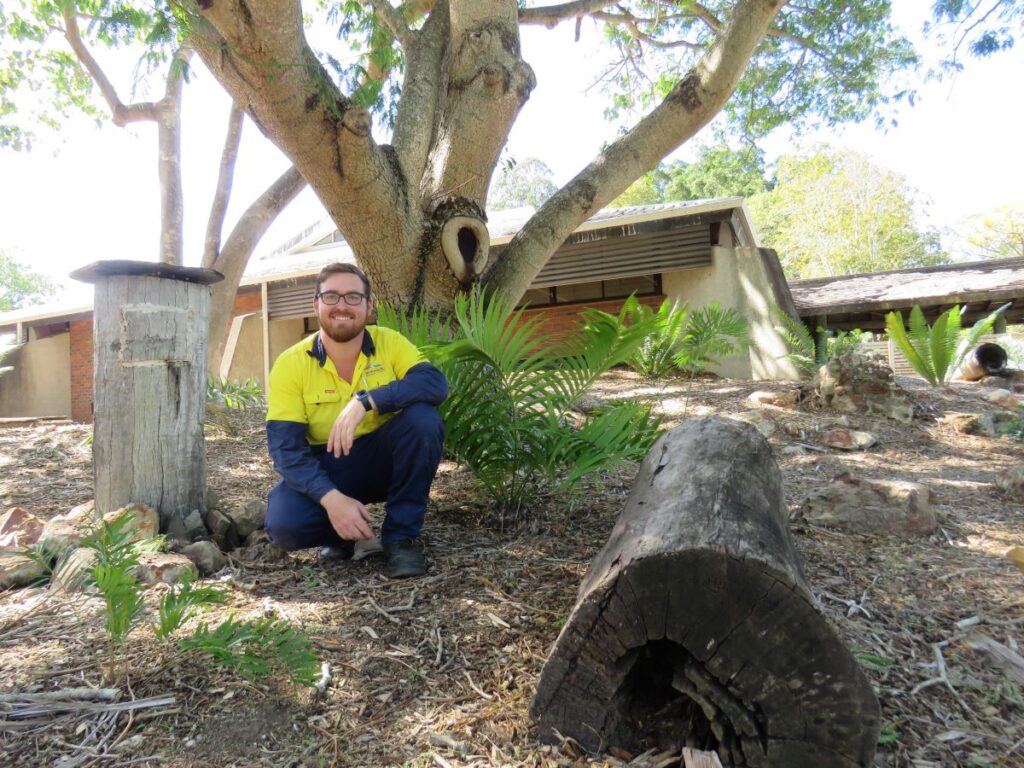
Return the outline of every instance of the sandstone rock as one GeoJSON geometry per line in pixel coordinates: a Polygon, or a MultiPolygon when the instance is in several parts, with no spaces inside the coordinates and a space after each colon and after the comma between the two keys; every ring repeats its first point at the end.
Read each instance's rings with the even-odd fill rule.
{"type": "Polygon", "coordinates": [[[227,564],[227,559],[215,543],[211,541],[198,541],[182,548],[180,553],[192,561],[202,576],[209,576],[221,570],[227,564]]]}
{"type": "Polygon", "coordinates": [[[109,524],[114,522],[126,515],[132,515],[132,520],[128,528],[132,533],[131,537],[132,541],[138,542],[155,538],[159,533],[159,517],[158,512],[145,504],[133,502],[103,516],[104,521],[109,524]]]}
{"type": "Polygon", "coordinates": [[[892,370],[880,355],[868,356],[855,352],[835,357],[819,369],[815,382],[816,390],[825,406],[847,413],[880,415],[900,421],[910,421],[913,417],[914,408],[909,396],[895,383],[892,370]]]}
{"type": "Polygon", "coordinates": [[[0,549],[16,549],[28,547],[38,540],[46,523],[20,507],[12,507],[0,517],[0,549]]]}
{"type": "Polygon", "coordinates": [[[29,586],[45,577],[47,571],[45,566],[18,553],[10,551],[0,551],[0,591],[13,588],[29,586]]]}
{"type": "Polygon", "coordinates": [[[997,475],[993,483],[997,489],[1017,497],[1024,499],[1024,463],[1002,471],[997,475]]]}
{"type": "Polygon", "coordinates": [[[238,535],[244,539],[258,529],[262,529],[267,508],[265,499],[251,499],[231,514],[238,531],[238,535]]]}
{"type": "Polygon", "coordinates": [[[196,567],[190,559],[182,554],[170,553],[144,553],[139,556],[139,563],[136,569],[136,575],[140,582],[147,584],[154,584],[159,583],[174,584],[180,581],[187,574],[194,578],[198,573],[196,567]]]}
{"type": "Polygon", "coordinates": [[[990,413],[972,413],[950,412],[939,419],[939,423],[950,427],[961,434],[990,437],[996,436],[997,432],[996,418],[990,413]]]}
{"type": "Polygon", "coordinates": [[[834,478],[828,487],[810,494],[802,503],[798,515],[804,519],[815,524],[848,532],[863,533],[888,533],[913,536],[930,534],[938,529],[938,521],[931,507],[933,495],[930,489],[923,484],[901,481],[878,481],[858,478],[844,472],[834,478]]]}
{"type": "Polygon", "coordinates": [[[1017,395],[1006,389],[995,389],[988,392],[983,396],[985,400],[1007,408],[1015,408],[1020,402],[1017,395]]]}
{"type": "Polygon", "coordinates": [[[848,451],[865,450],[877,444],[877,437],[869,432],[853,430],[846,428],[837,428],[824,432],[823,441],[827,447],[848,451]]]}
{"type": "Polygon", "coordinates": [[[91,570],[96,563],[97,555],[95,550],[85,547],[78,547],[71,551],[67,556],[60,559],[53,572],[50,586],[52,590],[68,593],[74,593],[82,590],[91,570]]]}
{"type": "Polygon", "coordinates": [[[761,410],[753,410],[735,414],[728,414],[728,417],[740,421],[747,423],[754,427],[765,437],[770,437],[777,431],[777,423],[761,410]]]}
{"type": "Polygon", "coordinates": [[[94,502],[91,500],[73,508],[68,512],[47,521],[39,538],[39,543],[44,547],[46,551],[54,555],[59,555],[64,552],[76,548],[81,542],[99,523],[99,519],[95,512],[94,502]]]}
{"type": "Polygon", "coordinates": [[[754,405],[762,406],[764,405],[785,408],[793,408],[798,404],[801,398],[800,390],[769,391],[771,390],[759,390],[750,394],[747,399],[754,405]]]}

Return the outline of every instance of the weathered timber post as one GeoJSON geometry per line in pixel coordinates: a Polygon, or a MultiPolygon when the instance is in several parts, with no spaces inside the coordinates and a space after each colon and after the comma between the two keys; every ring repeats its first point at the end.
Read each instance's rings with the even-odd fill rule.
{"type": "Polygon", "coordinates": [[[876,697],[856,661],[815,606],[787,526],[781,474],[766,440],[753,427],[728,419],[708,418],[686,422],[660,438],[644,461],[625,508],[606,545],[590,566],[577,602],[542,671],[531,710],[542,739],[555,741],[554,730],[596,752],[615,746],[636,751],[654,747],[678,750],[685,746],[718,751],[725,765],[791,768],[848,768],[872,765],[880,718],[876,697]]]}
{"type": "Polygon", "coordinates": [[[105,511],[140,501],[159,511],[161,531],[186,539],[204,531],[202,517],[205,510],[205,451],[202,425],[205,418],[210,285],[223,278],[217,271],[146,262],[99,261],[71,273],[75,279],[95,284],[94,315],[94,425],[93,454],[96,507],[105,511]]]}

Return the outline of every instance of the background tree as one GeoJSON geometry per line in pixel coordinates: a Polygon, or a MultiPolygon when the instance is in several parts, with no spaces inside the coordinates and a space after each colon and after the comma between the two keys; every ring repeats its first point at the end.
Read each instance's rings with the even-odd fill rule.
{"type": "Polygon", "coordinates": [[[985,57],[1013,47],[1017,35],[1024,29],[1024,4],[1018,0],[936,0],[932,8],[932,22],[925,25],[924,34],[936,37],[949,48],[945,65],[956,70],[962,69],[962,63],[959,57],[962,49],[977,57],[985,57]]]}
{"type": "Polygon", "coordinates": [[[6,311],[41,303],[54,294],[57,288],[50,279],[43,275],[31,271],[30,268],[18,262],[7,253],[0,251],[0,311],[6,311]]]}
{"type": "MultiPolygon", "coordinates": [[[[25,150],[31,146],[35,124],[57,128],[75,109],[98,118],[104,113],[95,96],[100,95],[112,122],[119,127],[147,121],[157,127],[156,159],[159,169],[161,224],[156,260],[171,264],[184,264],[184,206],[181,171],[181,110],[183,89],[193,53],[169,10],[108,0],[56,3],[16,1],[0,12],[0,97],[0,147],[25,150]],[[125,103],[94,52],[123,49],[136,55],[134,92],[162,84],[164,94],[156,100],[125,103]],[[18,99],[24,91],[45,89],[50,97],[24,110],[18,99]]],[[[234,297],[250,255],[276,216],[306,185],[293,166],[255,198],[225,238],[223,231],[240,143],[244,112],[235,106],[229,116],[214,199],[209,212],[203,253],[193,255],[192,262],[221,272],[226,278],[212,287],[210,365],[214,371],[218,367],[234,297]]],[[[123,70],[131,66],[131,56],[118,55],[113,58],[123,70]]]]}
{"type": "Polygon", "coordinates": [[[718,198],[735,196],[748,197],[764,191],[767,187],[763,152],[751,144],[735,150],[723,143],[702,147],[695,162],[675,161],[661,164],[638,179],[615,201],[614,205],[634,205],[660,202],[718,198]]]}
{"type": "Polygon", "coordinates": [[[798,279],[856,273],[944,263],[949,259],[940,249],[937,232],[919,225],[915,211],[916,193],[901,175],[873,165],[866,156],[822,146],[808,152],[780,157],[776,167],[776,184],[774,189],[750,199],[751,210],[763,244],[777,250],[787,276],[798,279]]]}
{"type": "Polygon", "coordinates": [[[527,206],[538,208],[557,191],[552,170],[540,159],[530,157],[518,162],[511,162],[503,166],[488,193],[489,209],[498,210],[527,206]]]}
{"type": "Polygon", "coordinates": [[[1000,206],[988,213],[969,217],[962,225],[960,229],[967,246],[967,252],[972,258],[981,259],[1024,258],[1024,203],[1014,203],[1000,206]]]}

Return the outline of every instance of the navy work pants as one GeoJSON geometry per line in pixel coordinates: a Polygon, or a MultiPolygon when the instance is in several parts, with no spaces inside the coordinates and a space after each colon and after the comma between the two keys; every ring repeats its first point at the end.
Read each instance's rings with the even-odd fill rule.
{"type": "MultiPolygon", "coordinates": [[[[442,455],[444,426],[436,407],[423,403],[414,403],[401,411],[376,430],[355,440],[348,455],[337,458],[325,451],[316,456],[339,492],[365,504],[385,502],[386,516],[379,534],[383,543],[417,537],[422,530],[429,491],[442,455]]],[[[316,500],[291,488],[281,481],[269,492],[265,526],[269,540],[278,546],[290,550],[340,544],[341,540],[330,523],[325,509],[316,500]]]]}

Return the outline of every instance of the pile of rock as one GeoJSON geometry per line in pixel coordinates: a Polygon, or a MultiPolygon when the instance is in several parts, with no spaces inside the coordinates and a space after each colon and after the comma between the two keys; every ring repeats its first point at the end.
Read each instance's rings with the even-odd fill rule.
{"type": "Polygon", "coordinates": [[[914,417],[914,406],[909,394],[895,383],[893,371],[881,355],[865,355],[858,352],[852,352],[834,358],[820,368],[815,379],[815,389],[823,405],[846,413],[879,415],[899,421],[908,422],[914,417]]]}

